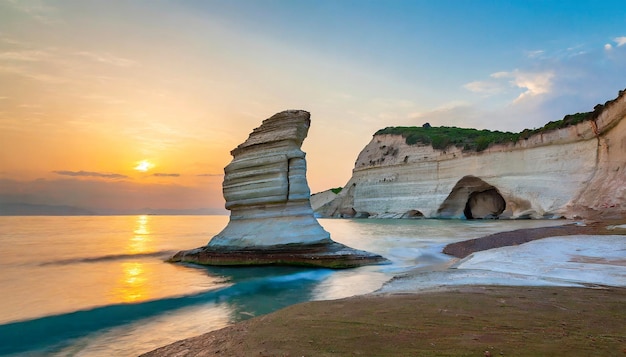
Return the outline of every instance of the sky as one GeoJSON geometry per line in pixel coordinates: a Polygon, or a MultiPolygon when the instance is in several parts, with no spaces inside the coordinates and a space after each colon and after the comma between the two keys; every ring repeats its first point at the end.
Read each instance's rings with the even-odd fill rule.
{"type": "Polygon", "coordinates": [[[222,184],[224,167],[232,160],[230,153],[263,120],[285,109],[302,109],[311,112],[311,128],[302,148],[307,153],[308,181],[313,193],[346,184],[357,156],[376,131],[389,126],[434,125],[512,131],[540,127],[567,114],[591,111],[595,105],[614,98],[626,85],[626,13],[623,1],[531,0],[437,0],[177,0],[96,1],[92,0],[0,0],[0,205],[9,202],[78,206],[100,212],[128,212],[145,208],[193,209],[204,208],[223,210],[222,184]]]}

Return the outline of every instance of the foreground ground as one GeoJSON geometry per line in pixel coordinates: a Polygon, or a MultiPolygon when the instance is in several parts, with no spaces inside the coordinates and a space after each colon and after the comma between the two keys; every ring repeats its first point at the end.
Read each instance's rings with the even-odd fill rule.
{"type": "Polygon", "coordinates": [[[446,290],[413,294],[387,295],[372,295],[332,301],[312,302],[297,305],[213,332],[172,344],[149,353],[144,356],[443,356],[615,356],[626,355],[626,309],[626,288],[595,289],[551,287],[495,287],[465,286],[446,290]]]}
{"type": "Polygon", "coordinates": [[[512,231],[451,245],[448,254],[464,257],[477,253],[472,261],[463,260],[458,268],[469,264],[469,269],[448,269],[436,272],[414,272],[393,280],[382,289],[383,293],[332,301],[308,302],[163,347],[143,356],[160,356],[626,356],[626,282],[623,268],[626,264],[623,238],[626,228],[623,221],[607,230],[608,222],[576,226],[512,231]],[[514,285],[517,278],[514,272],[521,273],[520,285],[530,284],[547,285],[569,284],[566,280],[573,277],[580,285],[594,288],[560,286],[487,286],[483,282],[508,280],[514,285]],[[529,249],[515,249],[514,246],[531,247],[522,243],[555,236],[561,237],[529,249]],[[604,287],[601,281],[610,281],[621,287],[604,287]],[[448,284],[460,284],[444,287],[436,286],[443,280],[448,284]],[[564,246],[566,251],[562,254],[556,251],[564,246]],[[430,279],[438,284],[428,287],[430,279]],[[478,253],[489,249],[489,254],[478,253]]]}

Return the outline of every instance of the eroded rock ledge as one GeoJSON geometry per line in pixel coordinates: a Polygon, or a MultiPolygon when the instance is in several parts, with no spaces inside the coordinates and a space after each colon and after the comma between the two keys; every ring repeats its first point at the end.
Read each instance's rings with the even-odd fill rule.
{"type": "Polygon", "coordinates": [[[229,250],[208,246],[191,250],[179,252],[169,260],[173,262],[189,262],[207,265],[235,266],[240,265],[286,265],[320,267],[338,269],[355,267],[383,262],[384,258],[365,251],[356,250],[336,242],[299,246],[289,245],[260,248],[239,249],[229,250]]]}
{"type": "Polygon", "coordinates": [[[298,265],[337,268],[346,268],[383,262],[384,258],[375,254],[351,248],[331,240],[330,234],[321,227],[315,218],[310,203],[310,191],[306,178],[306,167],[305,154],[301,149],[302,142],[306,138],[310,124],[310,113],[300,110],[289,110],[274,115],[253,131],[247,140],[232,151],[233,160],[225,169],[223,191],[227,209],[231,211],[230,221],[223,231],[211,239],[207,246],[180,252],[169,260],[173,262],[188,262],[209,265],[298,265]]]}

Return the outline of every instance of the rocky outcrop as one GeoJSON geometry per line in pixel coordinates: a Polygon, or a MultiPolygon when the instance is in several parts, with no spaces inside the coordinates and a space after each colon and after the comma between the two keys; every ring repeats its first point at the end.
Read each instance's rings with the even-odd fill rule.
{"type": "Polygon", "coordinates": [[[320,266],[336,268],[350,267],[381,262],[383,258],[377,255],[353,249],[332,241],[328,232],[323,229],[315,218],[309,201],[310,191],[306,178],[306,167],[305,154],[300,148],[307,135],[310,124],[310,115],[307,111],[292,110],[279,113],[266,120],[252,132],[247,140],[232,151],[233,160],[224,170],[223,192],[227,209],[231,211],[229,224],[204,247],[178,253],[170,260],[174,262],[189,262],[211,265],[259,265],[282,264],[320,266]]]}
{"type": "Polygon", "coordinates": [[[351,179],[335,199],[322,205],[312,200],[316,213],[323,217],[341,217],[347,210],[353,210],[355,216],[403,218],[410,212],[420,212],[424,217],[447,218],[516,218],[593,217],[618,218],[626,216],[626,100],[626,94],[623,90],[616,99],[596,108],[592,119],[565,128],[539,133],[513,143],[494,145],[481,152],[469,151],[453,146],[438,150],[429,145],[408,145],[404,137],[390,134],[376,135],[358,156],[351,179]]]}

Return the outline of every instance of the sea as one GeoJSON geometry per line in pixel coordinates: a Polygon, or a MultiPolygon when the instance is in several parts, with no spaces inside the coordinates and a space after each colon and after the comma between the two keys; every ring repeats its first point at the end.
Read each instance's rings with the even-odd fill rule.
{"type": "Polygon", "coordinates": [[[228,223],[229,216],[172,216],[140,215],[136,216],[22,216],[0,217],[0,356],[135,356],[173,342],[222,328],[231,324],[306,301],[336,299],[373,292],[393,277],[414,269],[439,269],[453,259],[440,252],[446,244],[502,231],[557,224],[549,221],[509,221],[354,219],[319,219],[334,240],[352,247],[382,254],[389,263],[342,270],[294,267],[212,267],[166,263],[166,259],[178,251],[203,246],[228,223]]]}

